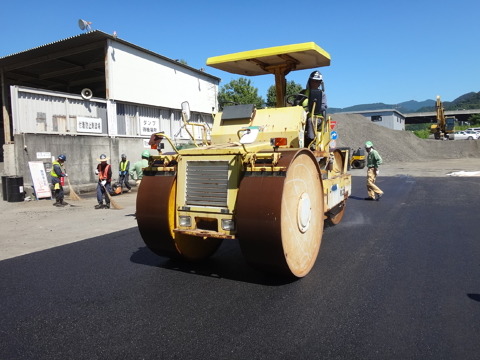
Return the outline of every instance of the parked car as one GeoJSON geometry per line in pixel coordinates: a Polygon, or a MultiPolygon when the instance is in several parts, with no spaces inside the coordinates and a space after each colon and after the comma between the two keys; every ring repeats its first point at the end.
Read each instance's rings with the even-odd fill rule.
{"type": "Polygon", "coordinates": [[[477,133],[477,135],[478,133],[480,138],[480,128],[478,127],[476,128],[469,128],[465,130],[468,131],[473,131],[477,133]]]}
{"type": "Polygon", "coordinates": [[[476,140],[479,138],[479,134],[472,130],[466,130],[462,131],[456,131],[454,134],[454,140],[476,140]]]}

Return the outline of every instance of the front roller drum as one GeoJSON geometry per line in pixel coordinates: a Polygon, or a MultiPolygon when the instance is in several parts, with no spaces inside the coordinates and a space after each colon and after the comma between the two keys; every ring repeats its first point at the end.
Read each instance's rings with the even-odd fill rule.
{"type": "Polygon", "coordinates": [[[176,176],[144,176],[140,185],[138,192],[136,204],[136,214],[139,230],[144,241],[148,248],[158,255],[189,260],[201,260],[209,257],[217,250],[221,243],[222,239],[203,238],[176,233],[174,233],[176,215],[175,210],[176,180],[176,176]]]}
{"type": "Polygon", "coordinates": [[[323,192],[319,167],[312,154],[306,150],[283,152],[279,165],[288,167],[286,173],[280,175],[270,174],[266,176],[245,176],[241,182],[238,195],[237,206],[237,233],[242,251],[247,261],[256,267],[269,272],[303,277],[309,273],[315,263],[319,250],[322,237],[324,222],[324,205],[323,192]]]}

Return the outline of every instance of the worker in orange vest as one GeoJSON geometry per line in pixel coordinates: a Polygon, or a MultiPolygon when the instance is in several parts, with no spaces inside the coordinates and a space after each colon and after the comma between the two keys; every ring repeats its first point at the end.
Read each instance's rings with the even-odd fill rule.
{"type": "Polygon", "coordinates": [[[110,201],[109,194],[112,192],[111,185],[112,174],[111,165],[106,162],[110,159],[104,154],[101,154],[97,161],[101,162],[97,166],[95,173],[98,177],[97,192],[97,199],[98,203],[95,207],[95,209],[110,209],[110,201]],[[104,205],[103,200],[106,200],[104,205]]]}

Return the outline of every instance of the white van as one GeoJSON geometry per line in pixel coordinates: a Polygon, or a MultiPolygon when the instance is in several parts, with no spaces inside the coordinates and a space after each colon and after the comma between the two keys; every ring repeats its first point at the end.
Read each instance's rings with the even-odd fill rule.
{"type": "Polygon", "coordinates": [[[474,128],[469,128],[465,130],[468,131],[472,131],[476,133],[477,135],[478,133],[478,139],[480,139],[480,128],[478,127],[474,128]]]}
{"type": "Polygon", "coordinates": [[[477,128],[471,128],[465,129],[468,131],[469,130],[477,132],[480,132],[480,127],[475,127],[477,128]]]}

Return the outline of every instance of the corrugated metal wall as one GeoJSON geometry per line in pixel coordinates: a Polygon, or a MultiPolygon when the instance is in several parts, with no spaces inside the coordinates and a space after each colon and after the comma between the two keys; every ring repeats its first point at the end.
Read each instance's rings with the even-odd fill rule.
{"type": "Polygon", "coordinates": [[[84,132],[78,124],[79,118],[89,119],[93,122],[101,124],[101,128],[95,130],[94,133],[104,134],[108,134],[107,119],[106,101],[96,100],[87,101],[77,97],[40,90],[13,86],[12,89],[12,107],[14,134],[29,133],[90,134],[94,131],[85,130],[84,132]]]}
{"type": "MultiPolygon", "coordinates": [[[[106,100],[100,99],[85,100],[76,95],[51,92],[43,90],[13,86],[11,91],[12,95],[12,106],[14,134],[31,133],[59,134],[123,136],[149,138],[152,133],[162,131],[172,139],[182,142],[189,141],[190,137],[184,126],[180,110],[159,108],[150,106],[121,103],[114,103],[113,107],[116,111],[116,119],[112,126],[117,129],[113,131],[108,128],[107,104],[106,100]]],[[[211,115],[201,114],[192,112],[191,122],[207,124],[208,129],[213,125],[213,119],[211,115]]],[[[196,139],[201,139],[202,135],[199,127],[195,127],[194,131],[190,130],[194,134],[196,139]]]]}

